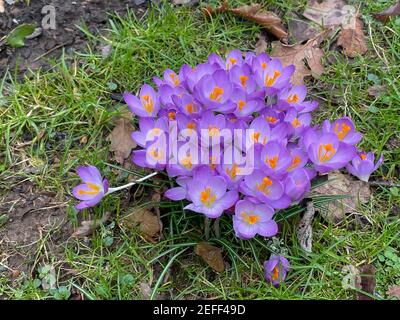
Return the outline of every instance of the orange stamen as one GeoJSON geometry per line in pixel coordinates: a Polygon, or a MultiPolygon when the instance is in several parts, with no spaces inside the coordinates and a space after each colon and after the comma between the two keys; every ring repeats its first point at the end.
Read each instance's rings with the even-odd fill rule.
{"type": "Polygon", "coordinates": [[[154,108],[154,103],[152,98],[148,95],[143,95],[142,98],[142,103],[146,112],[150,114],[151,114],[154,108]]]}
{"type": "Polygon", "coordinates": [[[245,221],[246,222],[251,225],[253,225],[259,221],[260,217],[258,215],[254,215],[248,214],[245,212],[243,211],[240,213],[245,221]]]}
{"type": "Polygon", "coordinates": [[[173,82],[175,86],[178,86],[180,83],[179,77],[174,73],[171,72],[169,75],[173,82]]]}
{"type": "Polygon", "coordinates": [[[277,154],[276,156],[275,156],[271,158],[269,158],[267,157],[266,161],[272,169],[275,169],[278,163],[279,157],[277,154]]]}
{"type": "Polygon", "coordinates": [[[266,119],[266,121],[270,122],[268,123],[273,123],[277,122],[277,118],[272,116],[267,116],[266,119]]]}
{"type": "Polygon", "coordinates": [[[239,100],[238,105],[239,112],[240,111],[242,111],[246,104],[246,102],[242,100],[239,100]]]}
{"type": "Polygon", "coordinates": [[[210,207],[214,203],[216,199],[216,195],[214,194],[212,194],[212,190],[211,187],[207,187],[201,192],[200,196],[200,200],[206,207],[210,207]]]}
{"type": "Polygon", "coordinates": [[[220,102],[222,98],[222,94],[224,93],[224,89],[219,87],[215,87],[211,93],[210,94],[210,99],[216,101],[220,102]]]}
{"type": "Polygon", "coordinates": [[[360,153],[360,157],[362,160],[366,160],[367,157],[366,154],[362,153],[361,155],[360,153]]]}
{"type": "Polygon", "coordinates": [[[292,122],[292,126],[295,128],[301,125],[301,122],[297,119],[299,118],[295,118],[292,122]]]}
{"type": "Polygon", "coordinates": [[[271,191],[269,187],[272,186],[273,183],[266,175],[263,179],[262,183],[261,183],[256,184],[257,191],[258,190],[266,195],[268,195],[271,191]]]}
{"type": "Polygon", "coordinates": [[[297,94],[290,94],[287,99],[287,102],[290,103],[295,103],[299,101],[299,98],[297,94]]]}
{"type": "Polygon", "coordinates": [[[294,169],[298,166],[301,161],[301,160],[300,156],[295,156],[292,161],[290,166],[289,166],[287,170],[290,171],[294,169]]]}
{"type": "Polygon", "coordinates": [[[275,281],[279,278],[279,269],[278,264],[274,267],[273,272],[271,278],[274,282],[275,281]]]}
{"type": "Polygon", "coordinates": [[[326,144],[324,145],[320,144],[319,146],[318,153],[318,157],[319,161],[323,162],[327,162],[328,161],[335,155],[337,150],[334,148],[333,148],[332,144],[326,144]]]}
{"type": "Polygon", "coordinates": [[[247,87],[246,86],[248,80],[248,76],[243,75],[241,76],[240,77],[241,84],[243,87],[247,87]]]}
{"type": "Polygon", "coordinates": [[[281,74],[279,71],[275,70],[274,69],[274,73],[273,77],[270,77],[267,73],[265,80],[265,84],[267,87],[271,87],[275,82],[277,79],[281,74]]]}
{"type": "Polygon", "coordinates": [[[338,136],[339,140],[343,140],[347,135],[351,129],[351,127],[345,123],[341,124],[341,127],[339,123],[335,124],[334,133],[338,136]]]}

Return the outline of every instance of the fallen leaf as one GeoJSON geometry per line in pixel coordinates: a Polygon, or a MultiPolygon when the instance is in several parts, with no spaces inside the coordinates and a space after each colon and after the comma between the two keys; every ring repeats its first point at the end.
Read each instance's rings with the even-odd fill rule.
{"type": "Polygon", "coordinates": [[[284,66],[287,66],[293,64],[295,67],[295,71],[292,77],[292,82],[297,85],[304,83],[304,78],[308,76],[313,76],[314,78],[318,78],[324,73],[324,67],[322,63],[322,58],[324,55],[324,51],[319,46],[323,33],[313,39],[309,40],[306,44],[302,45],[298,44],[292,45],[285,45],[278,41],[273,42],[271,55],[281,60],[284,66]]]}
{"type": "Polygon", "coordinates": [[[223,272],[225,268],[221,249],[217,247],[211,245],[205,242],[200,242],[196,245],[195,249],[195,253],[201,257],[211,268],[218,272],[223,272]]]}
{"type": "Polygon", "coordinates": [[[174,5],[179,5],[192,6],[198,4],[199,0],[174,0],[172,1],[174,5]]]}
{"type": "Polygon", "coordinates": [[[386,85],[374,85],[368,88],[368,92],[369,96],[377,98],[379,97],[386,91],[387,87],[386,85]]]}
{"type": "Polygon", "coordinates": [[[376,283],[375,275],[376,271],[376,268],[372,265],[370,263],[359,268],[359,281],[356,281],[356,285],[357,289],[358,289],[369,294],[367,295],[366,295],[361,292],[357,292],[357,300],[374,300],[374,298],[370,297],[369,295],[373,296],[375,291],[376,283]]]}
{"type": "Polygon", "coordinates": [[[32,34],[35,30],[35,25],[33,24],[21,24],[10,32],[6,37],[5,39],[5,43],[14,48],[16,48],[23,47],[25,44],[24,40],[26,39],[24,38],[32,34]]]}
{"type": "Polygon", "coordinates": [[[266,52],[266,51],[268,47],[268,43],[267,43],[265,35],[264,35],[261,33],[260,32],[258,39],[257,43],[256,43],[254,51],[257,55],[262,53],[266,52]]]}
{"type": "Polygon", "coordinates": [[[111,143],[110,147],[110,151],[114,152],[115,161],[121,164],[123,164],[125,160],[131,155],[131,151],[136,147],[136,144],[131,137],[131,133],[135,130],[134,129],[130,121],[124,118],[117,119],[116,125],[109,137],[111,143]]]}
{"type": "Polygon", "coordinates": [[[334,196],[343,195],[350,196],[342,199],[335,199],[326,203],[325,206],[325,210],[319,210],[324,219],[330,222],[337,223],[343,220],[346,213],[352,213],[356,211],[358,204],[363,204],[368,202],[371,196],[371,192],[368,183],[358,180],[354,180],[348,175],[343,174],[337,171],[335,171],[328,174],[328,181],[324,184],[313,189],[314,193],[324,196],[334,196]]]}
{"type": "Polygon", "coordinates": [[[253,21],[258,24],[264,28],[270,33],[279,39],[284,41],[288,35],[286,30],[282,24],[281,20],[275,13],[268,11],[263,11],[260,4],[256,4],[246,5],[235,8],[229,8],[228,2],[224,1],[220,7],[214,8],[209,6],[202,9],[207,16],[211,16],[216,14],[225,12],[229,12],[240,17],[248,20],[253,21]]]}
{"type": "Polygon", "coordinates": [[[155,237],[161,233],[162,229],[162,223],[160,219],[153,213],[149,210],[144,208],[134,208],[130,213],[122,218],[122,222],[124,227],[131,228],[138,226],[140,233],[144,235],[149,240],[154,240],[155,237]]]}
{"type": "Polygon", "coordinates": [[[307,40],[314,38],[318,33],[322,31],[322,29],[316,25],[312,25],[312,22],[306,21],[302,19],[295,13],[291,13],[288,19],[289,39],[292,44],[298,43],[302,43],[307,40]]]}
{"type": "Polygon", "coordinates": [[[75,231],[72,235],[72,237],[86,237],[90,235],[98,228],[106,222],[107,222],[110,216],[110,212],[106,212],[101,219],[94,220],[82,221],[81,224],[75,231]]]}
{"type": "Polygon", "coordinates": [[[101,48],[101,52],[102,60],[106,60],[110,55],[112,51],[112,46],[113,45],[110,44],[106,45],[101,48]]]}
{"type": "Polygon", "coordinates": [[[387,22],[388,21],[392,18],[396,16],[400,15],[400,1],[397,2],[397,3],[391,6],[385,10],[381,12],[374,15],[375,18],[383,22],[387,22]]]}
{"type": "Polygon", "coordinates": [[[388,288],[387,294],[389,297],[393,297],[399,299],[400,299],[400,285],[393,285],[388,288]]]}
{"type": "Polygon", "coordinates": [[[142,282],[144,283],[140,283],[140,290],[142,294],[142,299],[145,300],[150,300],[151,294],[152,294],[152,290],[149,284],[142,282]]]}
{"type": "Polygon", "coordinates": [[[362,55],[366,53],[368,49],[365,39],[363,28],[363,24],[360,18],[356,17],[354,25],[351,23],[347,26],[343,28],[339,35],[337,42],[338,46],[341,46],[344,50],[344,54],[349,57],[353,58],[360,54],[362,55]]]}
{"type": "Polygon", "coordinates": [[[338,26],[342,24],[348,13],[348,11],[342,9],[346,4],[346,2],[342,0],[326,0],[321,2],[318,0],[310,0],[305,9],[303,16],[316,23],[320,25],[325,27],[338,26]]]}
{"type": "Polygon", "coordinates": [[[313,252],[312,251],[312,236],[313,238],[312,222],[314,218],[315,213],[315,209],[311,200],[307,204],[307,209],[305,213],[299,223],[296,232],[299,243],[302,249],[309,253],[313,252]]]}

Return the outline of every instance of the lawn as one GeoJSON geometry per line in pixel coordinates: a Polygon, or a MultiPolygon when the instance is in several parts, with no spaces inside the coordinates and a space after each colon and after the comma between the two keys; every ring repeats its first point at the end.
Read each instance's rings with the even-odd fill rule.
{"type": "MultiPolygon", "coordinates": [[[[220,273],[214,272],[194,251],[195,244],[204,240],[204,219],[198,214],[183,209],[184,203],[152,199],[151,195],[172,184],[164,173],[127,191],[113,194],[90,211],[75,212],[71,189],[79,182],[74,170],[81,164],[94,164],[110,179],[111,186],[127,183],[131,172],[136,178],[146,174],[133,166],[121,167],[110,154],[108,137],[114,126],[114,119],[127,114],[128,108],[119,98],[118,93],[137,90],[142,83],[151,81],[153,76],[161,76],[166,67],[177,71],[184,62],[192,65],[205,61],[212,51],[223,55],[236,47],[245,52],[254,50],[261,28],[256,24],[228,14],[218,15],[207,21],[197,8],[175,8],[167,4],[150,10],[140,19],[131,12],[124,17],[110,16],[108,29],[99,34],[90,33],[82,24],[81,29],[87,36],[87,49],[73,56],[65,55],[54,61],[51,70],[29,73],[21,81],[10,71],[0,82],[0,202],[19,187],[33,195],[45,192],[55,196],[44,211],[51,215],[53,210],[62,210],[74,230],[80,221],[102,217],[108,211],[112,217],[90,236],[82,239],[70,238],[62,224],[42,229],[33,249],[27,253],[27,242],[22,246],[1,246],[4,239],[0,239],[0,299],[46,299],[74,297],[86,299],[139,299],[143,298],[192,299],[354,299],[357,291],[342,284],[349,266],[359,267],[371,263],[376,269],[375,299],[386,299],[388,287],[400,284],[400,190],[394,185],[399,183],[400,163],[400,54],[400,19],[394,19],[385,25],[373,18],[372,13],[381,11],[394,1],[362,1],[361,11],[368,48],[366,55],[348,59],[338,50],[329,50],[331,43],[326,42],[325,72],[320,79],[307,79],[310,96],[321,103],[315,120],[333,119],[346,115],[351,117],[364,137],[361,147],[385,156],[384,164],[373,175],[373,181],[390,181],[393,185],[371,185],[372,195],[368,203],[358,207],[357,212],[335,224],[327,222],[317,213],[313,225],[313,252],[307,255],[298,244],[295,231],[302,212],[297,207],[281,215],[279,235],[274,239],[255,238],[244,242],[235,237],[230,217],[224,216],[220,222],[220,236],[212,231],[209,242],[222,249],[226,269],[220,273]],[[124,216],[136,208],[150,205],[159,209],[164,227],[162,237],[154,242],[146,240],[137,230],[124,225],[124,216]],[[264,280],[262,264],[272,253],[282,253],[291,261],[291,270],[284,285],[275,288],[264,280]],[[6,262],[14,256],[23,257],[27,268],[10,267],[6,262]],[[386,90],[381,96],[373,97],[367,92],[373,85],[386,85],[386,90]],[[99,48],[112,45],[111,55],[103,57],[99,48]],[[53,283],[52,289],[42,285],[43,278],[53,283]]],[[[307,1],[272,1],[260,1],[262,6],[282,15],[285,21],[291,11],[302,12],[307,1]]],[[[4,235],[10,214],[3,204],[0,214],[0,235],[4,235]]],[[[246,1],[229,1],[234,6],[246,1]]]]}

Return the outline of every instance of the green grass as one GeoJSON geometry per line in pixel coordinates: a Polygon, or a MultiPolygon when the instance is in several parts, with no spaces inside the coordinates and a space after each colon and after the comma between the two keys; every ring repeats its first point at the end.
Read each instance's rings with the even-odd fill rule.
{"type": "MultiPolygon", "coordinates": [[[[259,237],[249,241],[240,241],[234,235],[229,217],[221,218],[221,238],[211,235],[211,242],[222,248],[227,267],[222,274],[213,273],[193,252],[194,243],[204,240],[204,221],[199,215],[182,210],[182,203],[173,203],[163,200],[159,204],[164,224],[163,239],[155,244],[146,242],[136,231],[121,227],[121,218],[130,209],[122,209],[125,192],[110,196],[91,212],[99,217],[108,210],[115,213],[112,220],[87,241],[68,241],[61,255],[46,255],[46,242],[36,256],[37,265],[50,265],[54,267],[57,286],[80,292],[87,299],[142,299],[144,283],[151,286],[148,295],[154,298],[161,296],[174,299],[214,298],[225,299],[340,299],[353,298],[356,291],[342,288],[343,266],[373,263],[377,268],[377,294],[383,299],[388,285],[400,284],[399,265],[385,256],[388,251],[400,256],[399,215],[392,214],[400,204],[400,198],[392,187],[376,187],[370,202],[359,209],[358,213],[367,217],[371,223],[366,228],[354,227],[354,215],[337,225],[328,224],[318,216],[313,224],[314,237],[312,254],[306,255],[298,245],[294,231],[299,215],[281,221],[279,239],[265,240],[259,237]],[[264,281],[262,263],[270,254],[284,252],[291,261],[292,269],[284,286],[275,289],[264,281]]],[[[7,77],[0,84],[4,97],[0,96],[0,190],[10,190],[10,182],[31,181],[41,189],[56,192],[59,199],[65,199],[78,181],[74,171],[77,165],[85,163],[97,165],[110,180],[112,185],[122,184],[128,176],[119,174],[105,163],[111,162],[106,138],[112,128],[112,119],[128,108],[112,100],[110,86],[118,86],[116,91],[135,90],[144,82],[150,82],[153,76],[160,76],[165,68],[178,69],[184,63],[195,64],[204,61],[210,52],[224,53],[234,48],[253,50],[260,30],[255,24],[227,15],[221,15],[207,22],[199,13],[188,9],[173,10],[167,4],[159,10],[152,10],[140,20],[131,14],[124,18],[114,17],[110,19],[109,30],[101,35],[87,34],[89,43],[86,52],[70,58],[64,56],[55,62],[52,70],[28,75],[21,83],[7,77]],[[97,43],[113,45],[112,55],[103,61],[100,53],[92,49],[97,43]],[[22,149],[16,149],[18,143],[32,140],[43,130],[43,138],[22,149]],[[88,139],[86,144],[79,143],[84,136],[88,139]]],[[[364,135],[362,147],[385,155],[385,164],[374,174],[377,179],[398,182],[400,158],[399,91],[400,56],[400,26],[393,22],[384,27],[372,19],[370,14],[384,8],[389,2],[366,1],[362,9],[369,41],[369,51],[365,56],[348,60],[340,52],[330,51],[326,60],[332,61],[322,78],[308,82],[313,97],[321,101],[318,119],[350,115],[364,135]],[[387,92],[379,98],[368,97],[368,88],[375,83],[387,85],[387,92]]],[[[55,298],[55,293],[38,287],[39,272],[35,271],[31,278],[22,276],[12,282],[0,273],[0,295],[10,298],[37,299],[55,298]]],[[[263,1],[266,7],[272,4],[277,12],[287,13],[291,10],[301,10],[306,1],[296,5],[281,1],[263,1]]],[[[139,187],[134,205],[147,201],[144,192],[160,186],[153,181],[139,187]]],[[[77,219],[71,199],[67,212],[76,225],[77,219]]],[[[160,183],[169,185],[165,176],[160,183]]]]}

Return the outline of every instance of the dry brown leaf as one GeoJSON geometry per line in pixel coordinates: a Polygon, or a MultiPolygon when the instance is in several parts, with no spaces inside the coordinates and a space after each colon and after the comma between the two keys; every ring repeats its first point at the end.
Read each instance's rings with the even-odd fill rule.
{"type": "Polygon", "coordinates": [[[373,296],[375,291],[376,283],[375,272],[376,274],[376,269],[372,264],[367,264],[359,268],[359,281],[356,281],[356,285],[357,289],[358,289],[369,294],[367,295],[366,295],[361,292],[357,292],[357,300],[374,300],[374,298],[370,297],[369,295],[373,296]]]}
{"type": "Polygon", "coordinates": [[[162,223],[156,215],[147,209],[143,208],[134,208],[130,213],[122,218],[122,222],[124,227],[131,228],[139,225],[139,232],[144,235],[149,240],[154,239],[162,230],[162,223]]]}
{"type": "Polygon", "coordinates": [[[325,196],[335,195],[342,195],[349,196],[348,198],[340,199],[336,199],[325,204],[327,210],[321,210],[321,214],[327,221],[335,223],[342,221],[347,213],[352,213],[356,211],[358,204],[363,204],[368,202],[371,196],[371,192],[368,183],[358,180],[354,180],[348,175],[343,174],[337,171],[328,174],[328,181],[324,184],[314,189],[315,193],[325,196]]]}
{"type": "Polygon", "coordinates": [[[110,151],[113,151],[115,159],[118,163],[123,164],[126,158],[130,156],[131,152],[136,146],[136,144],[131,137],[131,133],[132,133],[134,129],[130,121],[124,118],[121,118],[116,121],[116,125],[109,137],[111,143],[110,147],[110,151]]]}
{"type": "Polygon", "coordinates": [[[220,7],[214,8],[209,6],[202,9],[207,16],[211,16],[216,14],[225,12],[229,12],[247,20],[253,21],[258,24],[264,28],[270,33],[279,39],[284,41],[288,35],[286,30],[282,24],[281,20],[275,13],[268,11],[263,11],[260,4],[256,4],[246,5],[235,8],[230,8],[226,0],[220,7]]]}
{"type": "Polygon", "coordinates": [[[307,40],[314,38],[314,37],[323,30],[318,26],[302,19],[295,13],[291,13],[289,16],[288,21],[289,36],[290,42],[294,44],[296,43],[300,44],[307,40]]]}
{"type": "Polygon", "coordinates": [[[298,224],[296,232],[299,243],[302,249],[309,253],[313,252],[312,251],[312,239],[313,235],[312,231],[312,224],[314,217],[315,213],[315,209],[312,201],[311,201],[307,203],[307,210],[298,224]]]}
{"type": "Polygon", "coordinates": [[[109,220],[110,214],[109,212],[106,212],[101,219],[94,220],[82,221],[81,224],[75,231],[72,235],[72,237],[78,237],[76,238],[82,237],[86,237],[90,235],[98,228],[103,224],[109,220]]]}
{"type": "Polygon", "coordinates": [[[388,288],[387,294],[389,297],[393,297],[399,299],[400,299],[400,285],[393,285],[388,288]]]}
{"type": "Polygon", "coordinates": [[[268,48],[268,44],[266,40],[266,38],[261,32],[256,43],[254,51],[257,55],[262,53],[266,52],[267,48],[268,48]]]}
{"type": "Polygon", "coordinates": [[[400,1],[398,1],[398,2],[385,10],[381,12],[374,15],[375,18],[383,22],[387,22],[388,21],[392,18],[396,16],[400,15],[400,1]]]}
{"type": "Polygon", "coordinates": [[[324,67],[322,63],[322,58],[324,55],[324,51],[319,47],[320,41],[320,36],[310,40],[306,44],[302,45],[298,44],[294,45],[285,45],[277,41],[272,44],[273,49],[271,55],[281,60],[284,66],[293,64],[296,68],[292,78],[292,82],[297,85],[304,83],[304,78],[311,75],[315,78],[319,78],[324,72],[324,67]]]}
{"type": "Polygon", "coordinates": [[[363,24],[360,18],[356,17],[354,24],[350,23],[349,25],[342,29],[340,33],[338,39],[336,43],[344,49],[344,54],[351,58],[355,57],[360,54],[365,54],[368,50],[363,29],[363,24]]]}
{"type": "Polygon", "coordinates": [[[221,249],[217,247],[211,245],[205,242],[200,242],[196,245],[195,249],[195,253],[201,257],[211,268],[218,272],[223,272],[225,268],[221,249]]]}
{"type": "Polygon", "coordinates": [[[322,26],[328,27],[341,25],[348,15],[348,11],[342,9],[346,4],[346,2],[342,0],[326,0],[322,2],[318,0],[310,0],[303,14],[303,16],[316,23],[322,26]]]}
{"type": "Polygon", "coordinates": [[[386,85],[374,85],[368,88],[368,92],[369,96],[377,98],[379,97],[386,91],[387,87],[386,85]]]}

